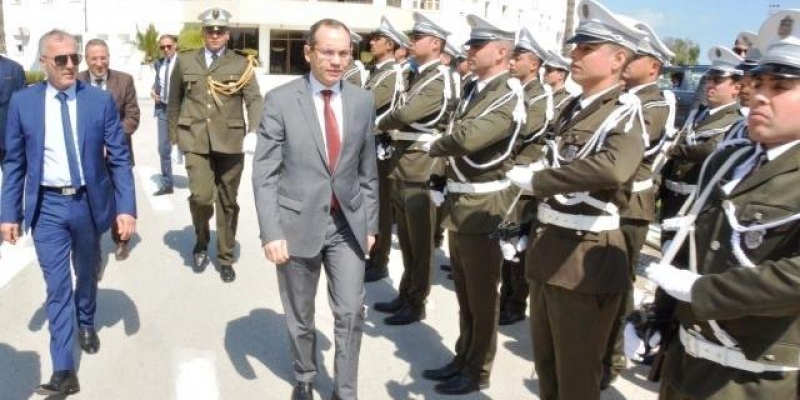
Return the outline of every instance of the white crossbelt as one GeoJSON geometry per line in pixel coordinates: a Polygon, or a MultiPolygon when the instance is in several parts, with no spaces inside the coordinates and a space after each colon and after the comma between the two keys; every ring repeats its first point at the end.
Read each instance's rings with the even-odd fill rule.
{"type": "Polygon", "coordinates": [[[754,373],[773,372],[783,372],[800,370],[800,368],[780,365],[768,364],[750,360],[739,350],[718,345],[688,331],[681,325],[679,336],[686,353],[692,356],[714,362],[720,365],[754,373]]]}
{"type": "Polygon", "coordinates": [[[684,195],[688,195],[692,193],[695,189],[696,185],[689,184],[682,182],[675,181],[669,180],[665,180],[664,185],[667,189],[673,192],[684,195]]]}
{"type": "Polygon", "coordinates": [[[555,210],[545,203],[541,203],[538,207],[537,217],[540,222],[569,229],[584,231],[598,232],[618,229],[620,225],[620,220],[618,215],[602,216],[580,215],[563,213],[555,210]]]}
{"type": "Polygon", "coordinates": [[[430,133],[415,132],[411,132],[395,130],[390,130],[389,133],[393,140],[403,141],[407,141],[428,142],[436,139],[437,135],[430,133]]]}
{"type": "Polygon", "coordinates": [[[500,191],[511,186],[511,180],[502,180],[486,182],[473,183],[463,182],[459,182],[448,180],[447,183],[447,188],[448,192],[457,193],[482,194],[500,191]]]}
{"type": "Polygon", "coordinates": [[[649,178],[644,180],[639,181],[635,181],[632,186],[632,192],[635,193],[641,192],[649,189],[653,187],[654,185],[653,179],[649,178]]]}

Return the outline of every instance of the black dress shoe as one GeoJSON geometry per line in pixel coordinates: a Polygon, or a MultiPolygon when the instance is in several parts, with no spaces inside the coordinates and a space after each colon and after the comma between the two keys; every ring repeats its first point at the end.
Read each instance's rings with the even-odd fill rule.
{"type": "Polygon", "coordinates": [[[510,325],[517,322],[525,319],[525,312],[515,311],[506,310],[501,312],[499,318],[499,325],[510,325]]]}
{"type": "Polygon", "coordinates": [[[607,389],[618,377],[619,373],[608,366],[603,365],[603,375],[600,382],[600,390],[602,391],[607,389]]]}
{"type": "Polygon", "coordinates": [[[157,196],[174,193],[174,190],[172,185],[162,185],[157,191],[153,193],[153,196],[157,196]]]}
{"type": "Polygon", "coordinates": [[[236,276],[235,272],[232,266],[228,265],[222,265],[220,268],[220,277],[222,281],[227,283],[230,282],[234,281],[236,276]]]}
{"type": "Polygon", "coordinates": [[[196,273],[200,273],[204,271],[209,261],[208,255],[206,250],[195,250],[193,254],[193,269],[196,273]]]}
{"type": "Polygon", "coordinates": [[[460,395],[469,393],[475,391],[486,389],[489,387],[488,379],[477,380],[462,372],[456,375],[444,382],[440,383],[435,386],[435,391],[440,394],[447,395],[460,395]]]}
{"type": "Polygon", "coordinates": [[[424,370],[422,376],[428,380],[439,381],[443,382],[448,380],[454,376],[460,374],[463,369],[452,361],[443,367],[436,369],[430,369],[424,370]]]}
{"type": "Polygon", "coordinates": [[[86,353],[90,354],[94,354],[98,352],[100,345],[99,338],[94,328],[87,327],[85,328],[80,328],[78,332],[78,338],[80,346],[86,353]]]}
{"type": "Polygon", "coordinates": [[[448,264],[441,264],[440,266],[440,270],[448,272],[452,271],[452,266],[448,264]]]}
{"type": "Polygon", "coordinates": [[[309,382],[298,382],[295,386],[293,390],[291,400],[314,400],[313,389],[313,385],[309,382]]]}
{"type": "Polygon", "coordinates": [[[388,277],[388,269],[386,265],[382,265],[382,266],[371,263],[370,260],[367,260],[364,279],[365,282],[372,282],[380,280],[384,278],[388,277]]]}
{"type": "Polygon", "coordinates": [[[384,322],[388,325],[407,325],[421,320],[425,318],[425,309],[424,305],[414,305],[407,302],[402,308],[392,315],[384,319],[384,322]]]}
{"type": "Polygon", "coordinates": [[[389,313],[396,313],[405,305],[405,301],[402,297],[398,296],[396,298],[388,302],[378,302],[374,304],[373,309],[380,312],[389,313]]]}
{"type": "Polygon", "coordinates": [[[35,391],[38,395],[68,395],[78,393],[80,388],[77,376],[74,371],[69,370],[67,371],[54,371],[49,382],[39,385],[35,391]]]}
{"type": "Polygon", "coordinates": [[[120,241],[117,245],[115,251],[115,260],[118,261],[122,261],[128,258],[129,254],[129,249],[128,242],[126,241],[120,241]]]}

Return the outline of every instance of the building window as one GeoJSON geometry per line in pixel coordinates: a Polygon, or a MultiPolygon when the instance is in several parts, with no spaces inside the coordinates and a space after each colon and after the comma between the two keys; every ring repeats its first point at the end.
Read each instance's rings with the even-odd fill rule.
{"type": "Polygon", "coordinates": [[[305,38],[307,31],[270,30],[270,46],[269,50],[270,68],[269,74],[301,75],[306,73],[310,70],[304,57],[303,48],[306,42],[305,38]]]}
{"type": "Polygon", "coordinates": [[[439,0],[413,0],[413,8],[420,10],[439,10],[440,5],[439,4],[439,0]]]}
{"type": "Polygon", "coordinates": [[[238,50],[248,55],[252,55],[259,59],[258,48],[259,50],[259,32],[258,28],[236,27],[230,27],[230,39],[228,45],[231,49],[238,50]]]}
{"type": "Polygon", "coordinates": [[[386,2],[387,6],[401,7],[401,0],[387,0],[386,2]]]}

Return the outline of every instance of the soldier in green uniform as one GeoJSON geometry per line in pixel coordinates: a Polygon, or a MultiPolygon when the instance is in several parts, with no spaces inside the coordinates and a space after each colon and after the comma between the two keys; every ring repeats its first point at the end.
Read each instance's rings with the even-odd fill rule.
{"type": "MultiPolygon", "coordinates": [[[[668,130],[673,130],[675,101],[668,102],[657,85],[662,66],[668,65],[674,55],[660,39],[651,27],[644,23],[634,25],[647,34],[640,42],[634,60],[630,62],[623,72],[622,77],[628,93],[636,95],[640,99],[649,144],[634,176],[631,199],[620,211],[621,222],[620,228],[625,238],[627,248],[630,282],[636,281],[636,268],[641,250],[644,245],[650,223],[655,220],[655,190],[653,164],[663,145],[668,130]]],[[[618,318],[613,327],[603,361],[603,376],[601,382],[601,390],[607,388],[626,367],[627,363],[623,349],[623,332],[621,328],[626,317],[634,308],[633,290],[627,293],[620,307],[618,318]]]]}
{"type": "Polygon", "coordinates": [[[545,75],[544,73],[543,81],[551,87],[553,94],[554,116],[554,122],[558,117],[560,112],[573,97],[566,89],[566,80],[569,75],[571,60],[568,59],[553,51],[548,51],[548,55],[544,63],[545,75]]]}
{"type": "MultiPolygon", "coordinates": [[[[545,132],[552,116],[552,94],[549,87],[544,86],[539,79],[539,71],[547,53],[526,28],[522,28],[517,35],[518,39],[510,63],[511,76],[519,80],[523,88],[527,114],[525,127],[520,133],[518,143],[515,147],[514,157],[516,165],[528,165],[541,159],[544,146],[545,132]]],[[[502,281],[500,291],[500,308],[499,325],[508,325],[525,319],[529,291],[525,273],[524,249],[530,224],[534,216],[535,203],[530,195],[525,194],[519,198],[515,207],[512,220],[525,227],[512,238],[506,238],[509,242],[503,244],[507,250],[504,254],[505,259],[502,270],[502,281]]]]}
{"type": "Polygon", "coordinates": [[[342,76],[342,80],[362,88],[365,87],[368,80],[369,74],[360,58],[360,45],[363,39],[360,35],[350,30],[350,35],[353,49],[356,55],[352,57],[352,62],[342,76]]]}
{"type": "MultiPolygon", "coordinates": [[[[705,91],[707,107],[692,120],[688,118],[677,138],[678,143],[668,151],[669,160],[662,172],[663,181],[660,191],[661,204],[659,217],[663,220],[676,216],[681,207],[694,189],[704,159],[713,152],[724,137],[724,133],[741,117],[737,100],[742,72],[738,67],[743,60],[727,48],[716,46],[709,50],[708,56],[712,63],[705,80],[705,91]]],[[[671,239],[673,232],[667,229],[662,229],[662,245],[671,239]]]]}
{"type": "Polygon", "coordinates": [[[263,104],[263,99],[254,72],[253,63],[225,47],[229,37],[228,28],[230,13],[214,7],[201,15],[205,45],[202,49],[182,54],[180,63],[175,67],[170,82],[168,109],[170,136],[176,138],[180,151],[184,153],[190,191],[189,204],[196,236],[193,252],[193,267],[196,272],[202,272],[208,262],[207,248],[210,237],[209,221],[214,213],[216,200],[218,251],[221,278],[225,283],[235,280],[235,273],[233,269],[235,240],[239,210],[237,195],[244,162],[243,143],[246,132],[255,130],[260,120],[263,104]],[[246,120],[243,110],[245,105],[247,110],[246,120]]]}
{"type": "Polygon", "coordinates": [[[412,49],[414,58],[419,65],[417,74],[408,87],[399,105],[378,122],[378,130],[390,132],[394,145],[390,178],[392,182],[392,206],[401,251],[403,258],[404,272],[396,298],[388,302],[375,303],[374,308],[378,311],[392,313],[384,322],[391,325],[404,325],[423,319],[425,314],[425,302],[430,291],[432,271],[434,226],[436,218],[435,207],[429,194],[428,181],[436,166],[433,160],[420,146],[438,135],[437,127],[445,118],[452,94],[449,69],[441,64],[439,57],[449,32],[416,11],[413,15],[415,23],[412,32],[412,49]]]}
{"type": "Polygon", "coordinates": [[[467,20],[471,28],[470,37],[466,44],[469,63],[478,79],[467,86],[455,112],[450,133],[428,144],[430,156],[447,158],[447,191],[443,205],[443,223],[448,232],[449,252],[455,289],[459,307],[459,337],[455,346],[455,357],[443,367],[424,371],[422,377],[441,382],[434,387],[439,394],[462,394],[488,388],[492,365],[496,350],[499,309],[499,285],[503,258],[498,239],[489,236],[497,228],[509,208],[517,191],[503,175],[513,166],[512,150],[519,134],[523,130],[526,112],[522,87],[518,80],[509,76],[508,65],[513,49],[514,32],[505,30],[474,15],[468,15],[467,20]]]}
{"type": "Polygon", "coordinates": [[[660,399],[772,400],[797,398],[800,360],[800,191],[795,189],[800,177],[800,71],[800,13],[796,10],[775,11],[761,27],[758,40],[765,48],[764,54],[753,73],[754,84],[748,119],[749,140],[731,142],[708,157],[697,190],[698,198],[688,214],[691,218],[676,236],[673,246],[679,246],[682,234],[693,235],[697,251],[693,268],[683,269],[672,266],[668,256],[674,249],[667,248],[662,263],[649,266],[645,273],[667,294],[657,305],[659,310],[676,306],[674,316],[679,325],[675,337],[668,344],[661,378],[660,399]]]}
{"type": "MultiPolygon", "coordinates": [[[[393,110],[397,106],[404,89],[404,83],[400,67],[395,61],[394,54],[395,50],[402,45],[405,35],[395,29],[387,19],[383,16],[380,27],[373,34],[370,41],[370,49],[374,57],[374,66],[365,88],[373,93],[376,110],[376,124],[393,110]]],[[[370,256],[366,263],[365,282],[372,282],[388,277],[388,264],[391,247],[392,226],[393,222],[391,202],[391,183],[389,176],[391,169],[391,158],[393,151],[390,135],[384,131],[378,131],[376,135],[379,185],[379,232],[377,240],[370,252],[370,256]]]]}
{"type": "Polygon", "coordinates": [[[622,71],[631,59],[644,33],[593,0],[582,0],[577,7],[580,22],[575,35],[568,42],[577,44],[572,53],[572,77],[583,89],[582,95],[569,103],[555,125],[557,139],[548,158],[552,166],[543,170],[517,167],[507,175],[515,184],[530,192],[540,201],[537,210],[538,226],[531,233],[531,243],[526,254],[526,270],[530,286],[530,319],[535,367],[539,380],[540,396],[544,399],[599,399],[603,355],[622,300],[631,287],[628,249],[620,225],[619,210],[628,204],[634,175],[643,157],[645,141],[638,97],[623,92],[620,80],[622,71]]]}

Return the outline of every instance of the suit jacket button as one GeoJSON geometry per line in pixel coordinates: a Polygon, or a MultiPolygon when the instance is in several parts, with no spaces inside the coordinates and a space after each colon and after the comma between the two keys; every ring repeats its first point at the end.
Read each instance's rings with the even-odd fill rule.
{"type": "Polygon", "coordinates": [[[328,207],[327,205],[323,207],[323,211],[326,213],[329,213],[329,205],[328,207]]]}
{"type": "Polygon", "coordinates": [[[710,243],[710,249],[714,251],[718,250],[720,247],[720,242],[715,240],[710,243]]]}

